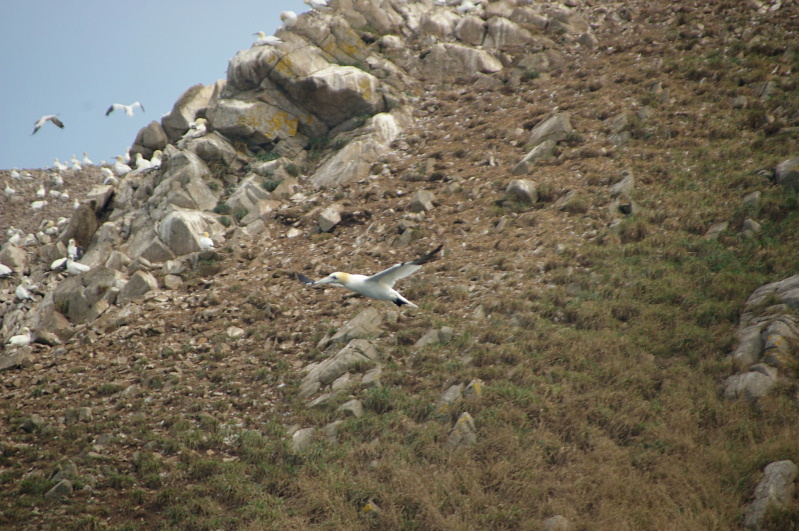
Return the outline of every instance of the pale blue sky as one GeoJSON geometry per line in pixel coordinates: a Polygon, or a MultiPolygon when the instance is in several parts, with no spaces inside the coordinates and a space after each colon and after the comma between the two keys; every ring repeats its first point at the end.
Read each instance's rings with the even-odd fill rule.
{"type": "Polygon", "coordinates": [[[203,0],[180,1],[58,0],[5,0],[0,3],[0,169],[50,167],[55,156],[64,162],[74,154],[81,160],[85,150],[96,164],[103,159],[108,161],[131,145],[139,129],[168,112],[184,90],[197,83],[209,84],[225,78],[228,60],[239,50],[248,48],[256,38],[251,34],[261,30],[271,35],[280,25],[279,13],[288,9],[300,14],[309,8],[300,0],[253,0],[226,2],[203,0]],[[147,111],[132,118],[118,110],[106,117],[105,112],[112,102],[129,104],[139,100],[147,111]],[[58,114],[66,126],[62,131],[48,122],[32,137],[34,122],[44,114],[58,114]]]}

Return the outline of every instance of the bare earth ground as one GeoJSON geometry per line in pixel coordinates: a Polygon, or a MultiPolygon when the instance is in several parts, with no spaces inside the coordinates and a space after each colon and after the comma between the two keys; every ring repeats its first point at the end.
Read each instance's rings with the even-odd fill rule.
{"type": "MultiPolygon", "coordinates": [[[[796,455],[797,423],[779,419],[797,413],[795,388],[780,407],[766,405],[763,414],[719,401],[716,386],[730,372],[721,360],[734,345],[736,316],[707,327],[713,338],[684,348],[702,350],[701,361],[683,366],[679,356],[654,355],[629,339],[649,332],[633,318],[581,327],[627,348],[617,359],[573,336],[569,302],[582,292],[639,292],[634,279],[626,286],[600,257],[627,253],[624,237],[609,231],[610,187],[629,169],[636,178],[635,200],[643,210],[645,237],[655,251],[674,239],[697,237],[715,221],[729,219],[744,193],[772,186],[756,173],[797,148],[796,134],[777,137],[784,147],[756,162],[739,161],[746,175],[727,187],[701,181],[701,152],[727,172],[736,147],[764,141],[764,130],[745,126],[752,110],[731,110],[729,101],[739,93],[757,101],[749,83],[737,90],[729,77],[755,77],[746,64],[712,89],[719,71],[699,60],[731,47],[750,23],[752,8],[737,5],[675,8],[665,1],[632,10],[635,23],[599,32],[600,50],[575,49],[564,68],[528,81],[522,88],[477,92],[467,84],[422,85],[417,121],[386,159],[381,177],[316,194],[320,205],[339,200],[352,217],[332,234],[285,239],[290,225],[275,221],[260,239],[222,248],[223,261],[192,271],[182,289],[149,295],[130,316],[113,312],[60,348],[38,346],[33,367],[3,373],[0,388],[3,403],[0,524],[18,529],[120,527],[235,528],[258,527],[391,528],[413,506],[410,529],[536,528],[546,515],[565,514],[580,529],[727,529],[740,523],[740,511],[763,463],[740,465],[741,451],[725,454],[720,417],[749,426],[762,421],[774,442],[770,446],[755,427],[747,436],[760,456],[796,455]],[[381,432],[347,439],[352,469],[335,476],[343,460],[307,458],[320,467],[267,490],[279,503],[260,517],[245,494],[216,495],[213,487],[183,508],[202,516],[198,521],[176,511],[174,500],[243,458],[239,439],[224,436],[244,429],[279,438],[270,427],[330,419],[308,416],[296,395],[301,368],[317,357],[316,342],[367,306],[393,312],[391,305],[355,297],[343,290],[307,290],[292,277],[295,270],[317,277],[337,269],[371,273],[430,249],[444,242],[443,256],[397,287],[421,309],[402,312],[379,341],[390,361],[383,384],[430,403],[453,382],[479,377],[486,381],[487,403],[478,419],[478,449],[459,457],[429,449],[413,437],[433,431],[429,447],[441,447],[450,425],[411,415],[386,430],[402,433],[420,460],[406,472],[385,470],[391,448],[380,448],[381,432]],[[537,165],[530,177],[542,187],[542,201],[533,208],[499,204],[513,167],[525,154],[529,129],[556,109],[569,112],[577,135],[558,147],[559,157],[537,165]],[[66,503],[45,503],[32,478],[46,478],[68,459],[76,463],[83,478],[66,503]],[[335,491],[352,474],[364,485],[405,485],[409,491],[380,497],[387,521],[365,519],[356,515],[371,494],[335,491]],[[608,118],[646,106],[655,111],[627,146],[617,148],[607,141],[608,118]],[[451,325],[459,336],[471,334],[480,347],[477,351],[464,340],[445,350],[420,355],[409,348],[428,328],[451,325]],[[400,241],[397,229],[415,192],[422,188],[436,195],[437,208],[418,220],[411,242],[400,241]],[[48,429],[30,434],[19,427],[34,412],[45,418],[48,429]],[[659,390],[685,385],[684,394],[659,408],[659,390]],[[533,405],[510,393],[515,384],[538,393],[533,405]],[[91,407],[92,419],[78,424],[68,418],[79,407],[91,407]],[[683,189],[696,174],[698,201],[686,202],[683,189]],[[156,455],[155,476],[143,472],[142,454],[156,455]],[[481,431],[480,422],[519,427],[491,434],[481,431]],[[523,355],[502,346],[519,344],[521,334],[531,334],[523,355]],[[231,325],[246,330],[245,338],[234,342],[225,333],[231,325]],[[547,326],[526,322],[530,308],[547,320],[547,326]],[[657,81],[670,92],[663,102],[651,90],[657,81]],[[659,434],[630,449],[643,430],[659,434]],[[564,206],[556,201],[571,192],[579,199],[564,206]],[[693,431],[679,439],[668,437],[689,425],[693,431]],[[706,408],[701,421],[687,418],[699,407],[706,408]],[[613,383],[605,395],[596,390],[601,380],[613,383]],[[603,426],[603,437],[584,426],[603,426]],[[538,475],[519,477],[529,467],[538,475]],[[489,320],[477,321],[479,307],[489,320]]],[[[0,223],[34,231],[42,219],[67,215],[71,202],[31,215],[26,203],[5,203],[0,223]]],[[[796,5],[787,5],[755,27],[768,39],[767,27],[796,24],[796,5]]],[[[783,69],[778,78],[796,98],[796,63],[774,60],[767,69],[783,69]]],[[[78,197],[99,179],[94,170],[66,180],[71,197],[78,197]]],[[[776,279],[792,274],[770,255],[776,279]]],[[[316,216],[301,217],[298,226],[309,231],[316,216]]],[[[731,304],[740,305],[748,292],[742,287],[731,304]]],[[[797,121],[788,114],[780,125],[793,128],[797,121]]],[[[756,281],[740,279],[750,292],[756,281]]]]}

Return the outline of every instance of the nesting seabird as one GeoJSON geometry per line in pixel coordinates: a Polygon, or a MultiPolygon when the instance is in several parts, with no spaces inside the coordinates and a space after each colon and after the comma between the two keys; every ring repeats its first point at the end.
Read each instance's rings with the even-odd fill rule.
{"type": "Polygon", "coordinates": [[[50,270],[55,271],[61,270],[66,268],[66,264],[68,259],[69,258],[65,257],[53,261],[50,265],[50,270]]]}
{"type": "Polygon", "coordinates": [[[69,274],[75,276],[88,271],[91,269],[90,266],[76,262],[69,257],[66,261],[66,269],[69,274]]]}
{"type": "Polygon", "coordinates": [[[124,161],[124,157],[120,155],[116,156],[117,160],[118,161],[114,163],[113,167],[118,176],[122,177],[131,172],[131,168],[124,161]]]}
{"type": "Polygon", "coordinates": [[[422,265],[431,260],[441,249],[444,245],[439,245],[436,249],[416,259],[395,265],[371,276],[339,272],[335,272],[320,280],[316,281],[298,273],[296,278],[307,285],[313,285],[331,284],[344,287],[369,298],[380,300],[389,300],[398,306],[407,305],[413,308],[419,308],[415,304],[404,298],[400,293],[393,289],[395,282],[408,276],[420,269],[422,265]]]}
{"type": "Polygon", "coordinates": [[[89,158],[87,153],[85,150],[83,153],[83,161],[82,159],[83,164],[88,166],[93,165],[94,165],[93,161],[89,158]]]}
{"type": "Polygon", "coordinates": [[[58,158],[54,158],[54,161],[53,168],[57,170],[58,171],[64,171],[68,170],[68,166],[60,162],[58,158]]]}
{"type": "Polygon", "coordinates": [[[198,240],[201,249],[203,250],[210,249],[214,249],[214,244],[213,240],[209,237],[209,233],[204,231],[203,236],[201,236],[198,240]]]}
{"type": "Polygon", "coordinates": [[[145,159],[141,153],[137,152],[135,155],[135,163],[137,171],[143,171],[147,170],[151,168],[151,164],[149,160],[145,159]]]}
{"type": "Polygon", "coordinates": [[[253,34],[258,37],[252,45],[252,47],[268,45],[273,46],[283,43],[282,39],[273,35],[267,36],[262,30],[253,34]]]}
{"type": "Polygon", "coordinates": [[[82,163],[78,160],[74,154],[73,154],[70,161],[74,170],[78,170],[79,172],[82,168],[82,163]]]}
{"type": "Polygon", "coordinates": [[[48,201],[44,200],[39,200],[35,201],[30,204],[30,208],[34,210],[40,210],[44,208],[48,203],[48,201]]]}
{"type": "Polygon", "coordinates": [[[4,264],[0,263],[0,278],[3,278],[11,276],[13,274],[13,270],[9,267],[4,264]]]}
{"type": "Polygon", "coordinates": [[[41,117],[38,121],[35,122],[35,126],[33,131],[31,134],[35,134],[46,122],[50,121],[56,126],[62,129],[64,128],[64,124],[58,119],[57,115],[46,115],[41,117]]]}
{"type": "Polygon", "coordinates": [[[22,277],[21,282],[17,287],[15,291],[15,295],[17,299],[22,300],[34,300],[33,295],[30,290],[33,289],[37,289],[36,286],[32,285],[28,277],[22,277]]]}
{"type": "Polygon", "coordinates": [[[292,11],[285,11],[281,13],[280,18],[283,23],[282,29],[289,28],[295,25],[298,19],[298,17],[296,13],[292,11]]]}
{"type": "Polygon", "coordinates": [[[79,260],[83,255],[84,250],[83,247],[78,246],[74,238],[70,238],[68,241],[67,252],[68,258],[74,261],[79,260]]]}
{"type": "Polygon", "coordinates": [[[328,7],[328,5],[327,0],[304,0],[304,4],[305,3],[313,8],[311,9],[319,10],[323,10],[323,9],[328,7]]]}
{"type": "Polygon", "coordinates": [[[162,154],[162,150],[155,150],[152,155],[150,160],[151,168],[156,169],[160,168],[162,164],[162,160],[161,158],[162,154]]]}
{"type": "Polygon", "coordinates": [[[16,190],[10,187],[7,181],[6,180],[5,185],[4,192],[6,196],[12,196],[16,194],[16,190]]]}
{"type": "Polygon", "coordinates": [[[144,113],[145,110],[142,104],[138,101],[137,101],[130,105],[126,105],[117,103],[113,103],[107,110],[105,114],[106,116],[110,115],[113,111],[118,110],[123,110],[129,116],[134,116],[134,108],[139,107],[144,113]]]}
{"type": "Polygon", "coordinates": [[[32,340],[32,336],[29,327],[24,327],[20,330],[21,334],[13,336],[7,341],[7,345],[14,347],[22,347],[26,346],[30,344],[32,340]]]}

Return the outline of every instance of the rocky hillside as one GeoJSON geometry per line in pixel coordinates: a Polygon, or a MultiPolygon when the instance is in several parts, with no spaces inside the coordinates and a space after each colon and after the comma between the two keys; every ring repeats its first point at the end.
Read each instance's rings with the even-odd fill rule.
{"type": "Polygon", "coordinates": [[[799,224],[799,51],[796,47],[799,10],[794,2],[543,2],[516,0],[477,2],[330,0],[330,6],[285,19],[275,41],[243,50],[230,60],[226,80],[189,88],[167,116],[135,134],[131,153],[149,161],[160,150],[162,164],[108,177],[108,169],[1,171],[8,189],[2,198],[0,298],[0,392],[3,398],[0,524],[14,529],[309,529],[795,529],[799,524],[796,484],[799,443],[799,258],[795,253],[799,224]],[[318,279],[334,271],[373,273],[442,245],[441,254],[395,286],[418,310],[367,299],[340,288],[316,289],[297,282],[296,272],[318,279]],[[48,202],[31,207],[43,185],[48,202]],[[74,243],[86,253],[65,261],[74,243]]]}

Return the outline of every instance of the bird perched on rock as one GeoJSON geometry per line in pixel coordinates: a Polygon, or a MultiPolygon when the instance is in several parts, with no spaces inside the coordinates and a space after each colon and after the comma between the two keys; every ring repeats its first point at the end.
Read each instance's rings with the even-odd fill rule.
{"type": "Polygon", "coordinates": [[[298,17],[296,13],[292,11],[285,11],[281,13],[280,18],[283,23],[281,29],[285,29],[289,28],[293,26],[297,23],[298,17]]]}
{"type": "Polygon", "coordinates": [[[30,344],[32,340],[32,336],[29,327],[24,327],[20,330],[21,334],[10,337],[6,344],[12,347],[21,347],[26,346],[30,344]]]}
{"type": "Polygon", "coordinates": [[[16,194],[16,190],[10,187],[7,181],[5,183],[4,194],[9,197],[14,196],[12,195],[16,194]]]}
{"type": "Polygon", "coordinates": [[[68,170],[68,166],[60,162],[58,158],[54,158],[54,162],[53,167],[56,171],[64,171],[68,170]]]}
{"type": "Polygon", "coordinates": [[[122,155],[116,156],[117,160],[113,166],[114,170],[118,176],[122,177],[124,176],[132,171],[131,167],[126,164],[122,155]]]}
{"type": "Polygon", "coordinates": [[[63,187],[64,183],[64,181],[60,174],[56,173],[51,173],[50,176],[51,183],[54,187],[59,189],[63,187]]]}
{"type": "Polygon", "coordinates": [[[4,278],[9,277],[13,274],[13,270],[9,267],[1,263],[0,264],[0,278],[4,278]]]}
{"type": "Polygon", "coordinates": [[[204,118],[199,118],[189,124],[189,129],[178,142],[178,147],[183,148],[189,140],[203,136],[207,133],[207,120],[204,118]]]}
{"type": "Polygon", "coordinates": [[[66,268],[66,265],[68,258],[66,257],[62,258],[61,258],[54,261],[50,264],[50,270],[55,271],[62,270],[66,268]]]}
{"type": "Polygon", "coordinates": [[[328,5],[327,0],[304,0],[304,3],[312,7],[312,9],[318,10],[322,10],[328,7],[328,5]]]}
{"type": "Polygon", "coordinates": [[[75,155],[73,154],[70,161],[73,169],[79,171],[83,168],[81,162],[77,159],[75,155]]]}
{"type": "Polygon", "coordinates": [[[105,114],[106,116],[110,115],[113,111],[118,110],[123,110],[129,116],[134,116],[134,108],[139,107],[144,113],[145,110],[142,104],[138,101],[137,101],[130,105],[126,105],[117,103],[113,103],[107,110],[105,114]]]}
{"type": "Polygon", "coordinates": [[[209,237],[209,233],[204,231],[203,236],[201,236],[198,240],[199,245],[202,250],[210,249],[214,249],[214,244],[213,240],[209,237]]]}
{"type": "Polygon", "coordinates": [[[31,283],[28,277],[22,277],[21,282],[16,288],[15,293],[16,298],[22,301],[27,300],[34,300],[32,290],[36,289],[36,286],[31,283]]]}
{"type": "Polygon", "coordinates": [[[89,158],[87,152],[85,151],[83,152],[83,156],[82,163],[85,165],[94,165],[93,161],[89,158]]]}
{"type": "Polygon", "coordinates": [[[44,200],[39,200],[35,201],[30,204],[30,208],[34,210],[40,210],[44,208],[48,203],[48,201],[44,200]]]}
{"type": "Polygon", "coordinates": [[[74,276],[88,271],[91,269],[90,266],[80,263],[68,258],[66,261],[66,269],[69,274],[74,276]]]}
{"type": "Polygon", "coordinates": [[[59,128],[63,129],[65,124],[58,119],[57,115],[45,115],[35,122],[34,130],[31,134],[35,134],[43,125],[49,121],[59,128]]]}
{"type": "Polygon", "coordinates": [[[162,154],[162,150],[155,150],[152,155],[150,160],[151,168],[156,169],[160,168],[162,164],[162,160],[161,158],[162,154]]]}
{"type": "Polygon", "coordinates": [[[16,180],[20,180],[21,179],[21,175],[17,167],[13,167],[11,171],[10,175],[12,179],[16,180]]]}
{"type": "Polygon", "coordinates": [[[83,255],[84,250],[82,247],[78,246],[75,239],[72,238],[68,240],[67,252],[68,258],[69,258],[75,261],[79,260],[83,255]]]}
{"type": "Polygon", "coordinates": [[[268,36],[262,31],[252,34],[258,36],[258,38],[252,45],[252,47],[267,45],[275,46],[283,43],[282,39],[273,35],[268,36]]]}
{"type": "Polygon", "coordinates": [[[145,159],[141,153],[137,152],[135,155],[135,163],[137,171],[145,171],[151,168],[151,164],[149,160],[145,159]]]}
{"type": "Polygon", "coordinates": [[[344,287],[369,298],[380,300],[389,300],[398,306],[407,305],[413,308],[419,308],[415,304],[404,298],[400,293],[393,289],[395,282],[412,274],[433,258],[441,249],[444,245],[439,245],[436,249],[416,259],[395,265],[371,276],[339,272],[335,272],[320,280],[316,281],[298,273],[296,278],[307,285],[316,286],[326,284],[331,284],[344,287]]]}
{"type": "Polygon", "coordinates": [[[44,186],[44,184],[40,184],[40,186],[36,193],[36,196],[40,198],[45,198],[47,194],[47,192],[44,186]]]}

